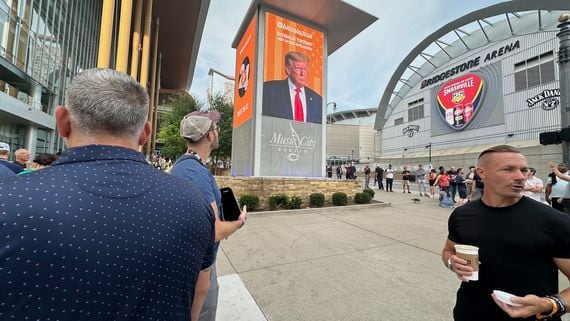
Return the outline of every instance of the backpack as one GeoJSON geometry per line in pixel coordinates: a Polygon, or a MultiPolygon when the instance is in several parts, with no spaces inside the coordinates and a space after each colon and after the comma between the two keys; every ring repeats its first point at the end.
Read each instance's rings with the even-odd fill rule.
{"type": "Polygon", "coordinates": [[[446,174],[442,174],[444,175],[440,175],[439,182],[439,186],[442,187],[448,187],[450,184],[450,176],[446,174]]]}

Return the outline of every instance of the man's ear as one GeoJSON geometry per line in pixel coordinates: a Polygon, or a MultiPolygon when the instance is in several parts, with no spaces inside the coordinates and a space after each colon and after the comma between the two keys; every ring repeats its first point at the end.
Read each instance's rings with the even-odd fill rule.
{"type": "Polygon", "coordinates": [[[65,138],[69,137],[69,136],[71,132],[71,125],[69,111],[65,106],[57,106],[54,113],[56,122],[56,126],[59,134],[60,136],[65,138]]]}
{"type": "Polygon", "coordinates": [[[147,121],[144,126],[143,130],[142,130],[140,135],[138,144],[140,145],[144,145],[146,143],[150,136],[152,132],[151,125],[149,121],[147,121]]]}
{"type": "Polygon", "coordinates": [[[486,175],[485,170],[483,168],[479,167],[476,168],[476,173],[482,178],[480,179],[484,179],[486,175]]]}

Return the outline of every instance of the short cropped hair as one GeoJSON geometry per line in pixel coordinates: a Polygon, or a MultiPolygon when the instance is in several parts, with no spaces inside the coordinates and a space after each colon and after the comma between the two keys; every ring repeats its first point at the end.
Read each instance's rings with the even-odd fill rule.
{"type": "Polygon", "coordinates": [[[479,159],[486,154],[493,153],[515,153],[522,154],[522,153],[518,148],[508,145],[498,145],[487,149],[480,153],[478,159],[479,159]]]}
{"type": "Polygon", "coordinates": [[[105,134],[124,137],[136,142],[146,122],[149,108],[149,98],[145,89],[127,74],[109,69],[91,69],[84,71],[76,76],[67,89],[66,106],[69,110],[71,123],[84,135],[90,135],[105,134]]]}

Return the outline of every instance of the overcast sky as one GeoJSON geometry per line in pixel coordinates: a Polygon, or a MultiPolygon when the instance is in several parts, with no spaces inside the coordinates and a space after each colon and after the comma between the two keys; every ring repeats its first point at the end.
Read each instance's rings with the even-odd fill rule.
{"type": "MultiPolygon", "coordinates": [[[[504,1],[496,0],[404,0],[400,1],[388,0],[343,0],[348,3],[377,17],[377,21],[328,57],[328,85],[327,102],[336,102],[338,110],[377,107],[388,81],[399,64],[410,51],[426,37],[447,23],[468,13],[504,1]]],[[[205,99],[209,82],[208,70],[212,68],[228,75],[233,75],[235,68],[235,50],[230,46],[233,40],[251,1],[247,0],[211,0],[200,46],[191,90],[191,94],[201,100],[205,99]]]]}

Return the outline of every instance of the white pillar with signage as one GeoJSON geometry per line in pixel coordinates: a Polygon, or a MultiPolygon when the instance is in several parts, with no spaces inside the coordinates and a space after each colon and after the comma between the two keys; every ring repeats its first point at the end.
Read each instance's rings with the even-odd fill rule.
{"type": "Polygon", "coordinates": [[[294,0],[281,4],[266,0],[253,1],[232,45],[236,50],[236,79],[232,152],[232,176],[259,176],[324,177],[326,164],[326,101],[327,57],[337,49],[376,20],[376,18],[339,0],[325,0],[310,2],[294,0]],[[321,23],[324,21],[334,21],[335,23],[321,23]]]}

